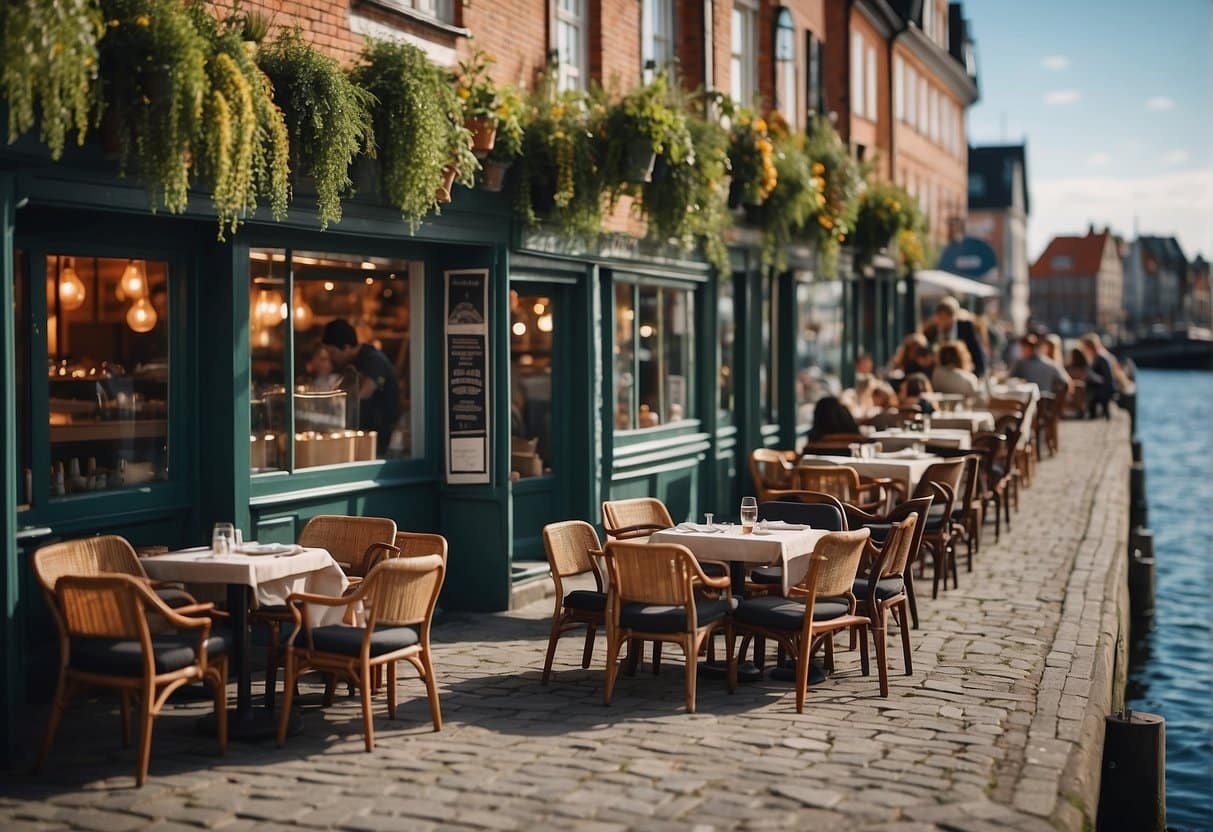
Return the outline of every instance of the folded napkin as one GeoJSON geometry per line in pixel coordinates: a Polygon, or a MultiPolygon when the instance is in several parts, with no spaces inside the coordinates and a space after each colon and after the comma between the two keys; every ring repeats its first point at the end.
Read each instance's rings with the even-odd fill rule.
{"type": "Polygon", "coordinates": [[[765,528],[769,530],[796,531],[811,529],[811,525],[790,523],[780,520],[773,520],[771,521],[765,521],[765,528]]]}
{"type": "Polygon", "coordinates": [[[693,533],[717,533],[721,531],[714,526],[702,525],[689,522],[679,523],[675,528],[675,531],[693,533]]]}
{"type": "Polygon", "coordinates": [[[241,553],[249,555],[279,555],[294,554],[303,550],[299,546],[292,544],[247,542],[242,545],[239,550],[241,553]]]}
{"type": "Polygon", "coordinates": [[[914,460],[923,458],[927,455],[916,453],[913,449],[908,447],[897,451],[889,452],[884,452],[878,455],[878,458],[891,459],[901,459],[914,460]]]}

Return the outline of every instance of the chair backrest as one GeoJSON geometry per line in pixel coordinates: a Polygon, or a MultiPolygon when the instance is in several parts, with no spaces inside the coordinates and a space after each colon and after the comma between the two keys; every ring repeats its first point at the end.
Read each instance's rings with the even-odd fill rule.
{"type": "Polygon", "coordinates": [[[150,637],[145,607],[150,591],[139,578],[123,574],[87,575],[65,575],[56,582],[54,594],[66,637],[100,638],[149,641],[150,637]]]}
{"type": "Polygon", "coordinates": [[[977,498],[980,482],[980,468],[982,458],[980,454],[968,453],[964,459],[965,464],[957,496],[967,511],[972,504],[977,498]]]}
{"type": "Polygon", "coordinates": [[[593,556],[601,551],[601,543],[594,528],[588,523],[578,520],[569,520],[546,525],[543,530],[543,538],[546,555],[554,577],[557,581],[561,578],[584,574],[588,572],[593,573],[600,589],[603,581],[593,556]]]}
{"type": "Polygon", "coordinates": [[[917,559],[925,532],[930,509],[935,499],[933,495],[904,501],[893,509],[885,520],[890,523],[904,523],[909,517],[914,517],[915,521],[906,568],[902,569],[903,574],[917,559]]]}
{"type": "Polygon", "coordinates": [[[423,624],[426,634],[443,584],[446,565],[441,555],[433,554],[411,557],[400,557],[383,560],[371,570],[364,580],[364,605],[368,607],[367,628],[371,629],[380,624],[403,626],[423,624]]]}
{"type": "Polygon", "coordinates": [[[36,578],[48,596],[53,596],[57,580],[65,575],[80,576],[97,576],[105,574],[121,574],[146,579],[146,575],[134,550],[124,538],[113,534],[60,542],[39,548],[33,555],[33,567],[36,578]]]}
{"type": "Polygon", "coordinates": [[[692,553],[683,546],[675,544],[648,544],[619,541],[610,541],[605,550],[613,604],[628,602],[683,606],[692,605],[694,598],[694,582],[700,571],[692,553]]]}
{"type": "MultiPolygon", "coordinates": [[[[781,520],[789,523],[806,524],[815,529],[822,529],[830,531],[846,531],[846,518],[840,503],[836,505],[825,502],[814,503],[780,500],[761,503],[759,507],[759,518],[765,520],[781,520]]],[[[839,502],[829,495],[820,495],[836,502],[839,502]]]]}
{"type": "Polygon", "coordinates": [[[297,541],[300,546],[326,549],[335,560],[349,565],[349,575],[364,576],[368,573],[366,561],[367,552],[381,545],[393,546],[397,531],[395,521],[387,518],[362,517],[334,515],[316,515],[307,522],[297,541]]]}
{"type": "Polygon", "coordinates": [[[792,467],[784,452],[774,449],[760,448],[752,451],[750,457],[750,472],[755,489],[760,495],[765,491],[790,488],[792,484],[792,467]]]}
{"type": "Polygon", "coordinates": [[[913,553],[913,549],[919,517],[915,514],[911,514],[903,520],[892,524],[889,534],[882,549],[880,577],[901,576],[905,570],[913,553]]]}
{"type": "Polygon", "coordinates": [[[841,465],[828,465],[802,464],[797,467],[796,472],[799,488],[803,490],[819,492],[829,494],[844,502],[852,502],[857,499],[860,491],[860,480],[857,472],[852,467],[841,465]]]}
{"type": "Polygon", "coordinates": [[[397,532],[394,538],[394,546],[400,551],[395,557],[416,557],[434,554],[440,555],[445,563],[447,559],[448,547],[447,540],[442,535],[431,533],[409,532],[397,532]]]}
{"type": "Polygon", "coordinates": [[[603,502],[602,508],[604,529],[609,536],[621,540],[646,537],[654,531],[673,527],[674,523],[665,504],[655,498],[645,497],[603,502]]]}
{"type": "Polygon", "coordinates": [[[960,458],[932,464],[925,471],[916,486],[913,496],[918,497],[929,496],[932,492],[930,485],[934,483],[944,483],[955,492],[958,488],[965,469],[966,462],[964,458],[960,458]]]}
{"type": "Polygon", "coordinates": [[[816,585],[813,593],[817,598],[851,596],[854,581],[857,575],[866,542],[870,536],[870,530],[865,528],[856,531],[834,532],[827,534],[820,539],[814,548],[813,557],[825,557],[816,576],[816,585]]]}

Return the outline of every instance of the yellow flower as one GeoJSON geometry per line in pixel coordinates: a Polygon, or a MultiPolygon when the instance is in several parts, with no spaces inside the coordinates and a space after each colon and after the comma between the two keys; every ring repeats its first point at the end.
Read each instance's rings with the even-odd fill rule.
{"type": "Polygon", "coordinates": [[[139,15],[135,20],[136,24],[141,26],[146,27],[150,25],[150,19],[148,15],[139,15]]]}
{"type": "Polygon", "coordinates": [[[812,173],[816,176],[822,176],[825,171],[825,166],[820,162],[814,162],[811,169],[812,173]]]}
{"type": "Polygon", "coordinates": [[[824,194],[818,192],[817,197],[817,203],[819,207],[823,207],[826,203],[826,199],[824,194]]]}
{"type": "Polygon", "coordinates": [[[754,121],[753,125],[756,132],[763,133],[767,132],[767,122],[763,119],[759,118],[754,121]]]}
{"type": "Polygon", "coordinates": [[[110,19],[108,23],[109,28],[115,28],[120,25],[120,21],[117,19],[110,19]]]}
{"type": "Polygon", "coordinates": [[[901,207],[899,203],[895,199],[892,203],[891,207],[894,212],[899,212],[901,207]]]}
{"type": "Polygon", "coordinates": [[[818,221],[820,225],[824,228],[829,229],[833,228],[834,224],[832,220],[829,216],[823,214],[818,216],[818,221]]]}
{"type": "Polygon", "coordinates": [[[471,94],[470,90],[465,87],[460,87],[457,92],[460,99],[467,100],[471,94]]]}

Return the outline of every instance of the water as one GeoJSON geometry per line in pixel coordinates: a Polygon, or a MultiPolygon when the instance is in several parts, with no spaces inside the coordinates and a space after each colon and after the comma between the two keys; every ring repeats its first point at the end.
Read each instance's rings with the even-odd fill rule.
{"type": "Polygon", "coordinates": [[[1128,692],[1130,707],[1164,716],[1166,724],[1167,827],[1184,832],[1208,832],[1213,829],[1213,418],[1213,372],[1141,370],[1138,377],[1138,436],[1144,442],[1150,526],[1154,532],[1156,561],[1156,609],[1153,630],[1134,640],[1134,661],[1128,692]]]}

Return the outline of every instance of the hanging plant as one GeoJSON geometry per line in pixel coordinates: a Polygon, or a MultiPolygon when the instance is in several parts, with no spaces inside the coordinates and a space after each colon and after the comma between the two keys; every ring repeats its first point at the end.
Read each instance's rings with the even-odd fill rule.
{"type": "Polygon", "coordinates": [[[103,134],[118,155],[121,174],[134,161],[150,193],[153,211],[159,203],[174,214],[186,209],[194,154],[201,151],[197,140],[209,84],[207,71],[208,43],[178,0],[101,0],[107,29],[98,46],[104,112],[102,124],[103,134]]]}
{"type": "Polygon", "coordinates": [[[3,11],[3,58],[0,67],[0,86],[8,108],[8,134],[10,144],[38,122],[40,138],[49,147],[53,160],[60,158],[70,133],[74,131],[77,144],[82,144],[89,128],[94,125],[97,111],[98,41],[105,30],[97,0],[27,0],[19,3],[5,3],[3,11]]]}
{"type": "Polygon", "coordinates": [[[472,137],[472,149],[478,158],[484,158],[495,146],[499,124],[498,110],[501,100],[498,88],[489,73],[495,59],[478,49],[468,61],[461,62],[455,79],[457,94],[461,100],[465,119],[464,125],[472,137]]]}
{"type": "Polygon", "coordinates": [[[274,41],[261,47],[257,61],[272,83],[275,100],[283,112],[288,128],[291,164],[294,172],[312,177],[316,193],[317,207],[322,229],[342,219],[341,198],[351,189],[350,166],[359,152],[374,156],[374,141],[371,113],[375,100],[370,93],[353,83],[335,60],[319,52],[304,39],[300,28],[283,30],[274,41]]]}
{"type": "Polygon", "coordinates": [[[820,178],[813,173],[814,165],[806,150],[806,141],[803,134],[790,134],[777,114],[772,116],[773,153],[777,182],[758,210],[759,222],[763,236],[763,261],[779,270],[786,268],[785,248],[796,239],[805,236],[806,224],[811,222],[825,201],[820,178]]]}
{"type": "Polygon", "coordinates": [[[671,165],[683,164],[693,151],[686,123],[686,114],[672,90],[668,75],[662,71],[649,83],[632,90],[609,108],[603,124],[606,142],[604,173],[610,185],[617,190],[627,191],[630,185],[641,185],[650,181],[656,159],[660,155],[671,165]]]}
{"type": "Polygon", "coordinates": [[[805,149],[811,161],[811,172],[822,195],[813,219],[806,223],[806,231],[816,242],[822,261],[822,269],[825,274],[834,274],[839,247],[853,227],[860,193],[868,172],[866,167],[855,161],[831,124],[826,119],[817,119],[806,139],[805,149]]]}
{"type": "Polygon", "coordinates": [[[449,202],[451,186],[456,182],[468,188],[475,187],[476,174],[480,169],[480,162],[473,150],[473,133],[468,124],[468,117],[465,107],[465,100],[446,76],[437,73],[438,85],[437,91],[446,117],[446,142],[448,161],[444,173],[443,189],[439,194],[439,203],[449,202]]]}
{"type": "Polygon", "coordinates": [[[776,186],[778,174],[774,162],[774,145],[769,134],[766,120],[757,116],[748,109],[733,109],[727,101],[724,109],[731,122],[729,156],[732,178],[729,197],[729,206],[734,208],[744,205],[761,205],[776,186]]]}
{"type": "Polygon", "coordinates": [[[524,128],[522,122],[522,116],[526,105],[520,92],[516,88],[505,86],[498,91],[496,116],[497,130],[493,147],[482,163],[483,171],[481,186],[484,190],[495,192],[502,190],[506,171],[523,151],[524,128]]]}
{"type": "Polygon", "coordinates": [[[415,231],[423,217],[437,206],[435,194],[443,183],[444,172],[452,162],[451,123],[444,93],[450,90],[444,74],[439,72],[418,48],[405,43],[371,42],[364,49],[353,76],[354,82],[368,91],[376,100],[372,117],[382,175],[383,191],[387,200],[399,209],[411,231],[415,231]]]}
{"type": "Polygon", "coordinates": [[[903,269],[913,270],[922,266],[925,259],[924,237],[925,233],[925,220],[916,201],[900,186],[885,182],[871,182],[859,198],[854,227],[845,241],[854,248],[859,261],[866,261],[883,249],[888,249],[903,269]]]}

